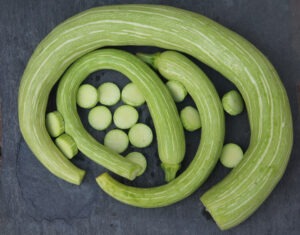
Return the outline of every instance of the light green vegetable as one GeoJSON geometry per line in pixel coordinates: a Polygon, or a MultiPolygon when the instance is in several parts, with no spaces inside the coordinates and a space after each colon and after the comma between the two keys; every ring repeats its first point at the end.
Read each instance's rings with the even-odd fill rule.
{"type": "Polygon", "coordinates": [[[89,123],[94,129],[99,130],[104,130],[111,124],[112,120],[112,115],[110,111],[107,107],[103,106],[97,106],[90,110],[90,111],[88,115],[88,121],[89,123]]]}
{"type": "MultiPolygon", "coordinates": [[[[290,106],[286,92],[274,68],[265,56],[250,43],[237,34],[215,22],[201,15],[172,7],[152,4],[150,5],[117,5],[94,8],[79,14],[65,21],[54,29],[39,45],[32,56],[23,75],[19,91],[19,116],[20,128],[25,140],[32,151],[46,168],[59,177],[73,183],[80,183],[84,173],[67,161],[52,141],[45,127],[45,115],[48,96],[52,88],[67,68],[78,58],[87,53],[99,48],[107,46],[141,45],[154,46],[184,52],[208,65],[223,75],[236,85],[244,100],[248,112],[251,131],[251,141],[242,161],[225,179],[202,196],[202,201],[221,229],[228,229],[240,223],[246,219],[259,207],[272,191],[283,175],[287,165],[293,144],[293,130],[290,106]]],[[[169,204],[183,197],[175,197],[160,204],[169,204]]],[[[203,115],[200,111],[203,132],[207,123],[202,120],[203,115]]],[[[193,190],[185,190],[187,196],[193,190]]],[[[199,176],[189,175],[189,179],[199,176]]],[[[156,203],[151,200],[151,206],[156,203]]],[[[212,129],[211,132],[220,132],[212,129]]],[[[215,159],[213,154],[210,158],[215,159]]]]}
{"type": "Polygon", "coordinates": [[[198,110],[191,106],[187,106],[181,110],[180,115],[182,123],[184,127],[187,131],[194,131],[200,128],[201,127],[201,123],[200,116],[198,110]]]}
{"type": "Polygon", "coordinates": [[[243,99],[239,93],[235,90],[231,90],[224,95],[222,99],[222,102],[224,110],[229,114],[234,116],[239,114],[243,111],[244,107],[244,104],[243,99]]]}
{"type": "Polygon", "coordinates": [[[228,168],[233,168],[237,166],[239,164],[243,157],[243,153],[242,149],[238,145],[231,143],[224,145],[222,151],[221,155],[220,160],[223,165],[224,166],[228,168]]]}
{"type": "MultiPolygon", "coordinates": [[[[106,135],[104,139],[104,145],[106,146],[117,153],[121,153],[125,151],[127,149],[129,141],[128,138],[127,134],[123,131],[121,130],[115,129],[110,131],[106,134],[106,135]]],[[[138,173],[137,174],[138,176],[138,173]]]]}
{"type": "Polygon", "coordinates": [[[187,94],[187,92],[185,88],[180,82],[171,80],[167,82],[166,85],[171,93],[172,96],[175,101],[175,102],[179,102],[183,101],[187,94]]]}
{"type": "Polygon", "coordinates": [[[159,142],[158,147],[159,157],[164,164],[168,164],[173,168],[167,169],[175,176],[176,173],[184,156],[185,146],[184,132],[176,106],[165,85],[155,73],[152,69],[135,56],[127,52],[113,49],[105,49],[92,52],[82,57],[71,66],[66,72],[60,81],[57,93],[57,108],[62,114],[65,120],[65,128],[66,132],[73,137],[80,151],[94,161],[117,174],[133,180],[140,166],[133,165],[131,162],[100,144],[86,131],[82,124],[77,112],[74,97],[79,86],[90,73],[103,69],[110,69],[118,71],[122,73],[135,83],[143,93],[148,105],[149,110],[156,130],[156,135],[159,142]]]}
{"type": "MultiPolygon", "coordinates": [[[[137,123],[139,124],[136,124],[132,127],[131,128],[128,133],[130,143],[134,146],[140,148],[148,147],[152,142],[153,138],[153,134],[151,128],[146,125],[142,123],[137,123]]],[[[174,176],[170,177],[173,178],[173,177],[174,176]]],[[[167,181],[169,181],[168,179],[167,181]]]]}
{"type": "Polygon", "coordinates": [[[137,164],[142,167],[140,168],[143,169],[139,172],[137,176],[138,176],[142,175],[145,171],[147,166],[147,162],[145,157],[142,153],[138,152],[132,152],[127,155],[126,156],[125,158],[137,164]]]}
{"type": "Polygon", "coordinates": [[[105,105],[111,106],[116,104],[120,99],[120,90],[116,84],[110,82],[106,82],[106,83],[101,84],[98,89],[99,102],[105,105]]]}
{"type": "Polygon", "coordinates": [[[78,89],[77,96],[77,104],[82,108],[88,109],[93,107],[97,104],[98,100],[98,95],[97,91],[95,87],[89,84],[83,84],[85,85],[81,85],[78,89]]]}
{"type": "Polygon", "coordinates": [[[78,153],[78,149],[75,142],[72,137],[66,134],[63,134],[61,135],[55,139],[55,142],[58,147],[63,153],[67,158],[71,159],[78,153]]]}
{"type": "Polygon", "coordinates": [[[145,98],[136,84],[132,83],[129,83],[123,88],[121,96],[122,100],[124,103],[132,106],[137,106],[135,107],[142,105],[144,102],[145,104],[145,98]]]}
{"type": "Polygon", "coordinates": [[[138,115],[139,117],[137,110],[131,106],[127,105],[124,105],[120,106],[115,110],[113,118],[114,122],[114,123],[118,128],[123,129],[128,129],[132,127],[138,120],[138,115]]]}
{"type": "Polygon", "coordinates": [[[46,126],[47,130],[49,133],[51,137],[56,137],[60,135],[64,132],[64,121],[62,115],[57,111],[53,111],[55,112],[51,112],[46,115],[46,126]]]}
{"type": "Polygon", "coordinates": [[[203,72],[191,61],[186,57],[176,52],[167,51],[160,54],[152,55],[148,55],[153,64],[163,76],[167,79],[180,81],[185,87],[193,99],[200,113],[202,125],[201,141],[195,156],[190,164],[185,171],[169,183],[161,186],[149,188],[140,188],[128,186],[120,183],[111,177],[109,174],[105,173],[97,177],[96,181],[103,190],[116,199],[120,201],[134,206],[147,208],[158,207],[169,205],[185,198],[194,192],[207,178],[218,161],[223,144],[224,136],[225,124],[223,108],[219,97],[213,85],[203,72]]]}

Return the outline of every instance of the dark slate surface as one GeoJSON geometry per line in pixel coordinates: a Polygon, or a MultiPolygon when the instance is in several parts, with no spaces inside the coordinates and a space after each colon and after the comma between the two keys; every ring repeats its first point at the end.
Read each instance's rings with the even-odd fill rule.
{"type": "MultiPolygon", "coordinates": [[[[182,1],[111,1],[54,0],[50,1],[26,0],[1,0],[0,15],[0,61],[3,138],[0,197],[0,234],[8,235],[21,234],[166,234],[288,234],[300,234],[300,175],[299,144],[300,58],[300,3],[296,0],[258,0],[182,1]],[[201,13],[217,21],[244,36],[258,47],[271,61],[277,69],[288,92],[293,112],[295,136],[295,144],[287,171],[282,180],[268,199],[247,221],[235,228],[222,233],[204,211],[198,197],[212,185],[219,181],[228,171],[218,165],[210,178],[200,189],[187,199],[169,207],[156,209],[140,209],[121,204],[103,193],[94,182],[94,177],[105,170],[80,155],[73,162],[88,171],[87,176],[80,187],[74,186],[64,182],[51,175],[35,158],[20,135],[17,116],[17,92],[22,73],[30,56],[37,45],[58,23],[77,13],[90,7],[118,3],[148,3],[167,4],[201,13]]],[[[231,141],[238,142],[245,150],[249,140],[249,129],[246,112],[240,116],[233,118],[226,115],[227,127],[226,142],[231,141]]],[[[162,184],[162,173],[158,166],[156,143],[144,150],[148,160],[147,173],[132,184],[138,186],[150,186],[162,184]]],[[[129,81],[116,72],[104,71],[89,76],[89,82],[99,84],[103,81],[112,79],[122,86],[129,81]]],[[[211,78],[215,84],[220,95],[233,87],[229,82],[224,80],[220,75],[203,65],[199,64],[211,78]]],[[[187,165],[195,151],[199,138],[199,132],[187,135],[188,153],[183,168],[187,165]]],[[[151,125],[151,119],[145,106],[139,109],[141,120],[151,125]]],[[[104,133],[94,132],[86,125],[87,129],[101,142],[104,133]]],[[[148,51],[154,48],[123,48],[132,51],[148,51]]],[[[52,110],[55,106],[53,101],[55,92],[52,93],[48,108],[52,110]]],[[[87,111],[79,110],[85,124],[87,111]]],[[[188,98],[180,107],[192,102],[188,98]]]]}

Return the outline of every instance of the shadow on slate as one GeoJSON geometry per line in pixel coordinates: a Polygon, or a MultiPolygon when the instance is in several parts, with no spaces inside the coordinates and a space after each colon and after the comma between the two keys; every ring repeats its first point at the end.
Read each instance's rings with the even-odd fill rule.
{"type": "Polygon", "coordinates": [[[63,219],[78,218],[85,218],[90,215],[94,200],[100,200],[103,194],[99,194],[91,182],[93,182],[94,178],[89,170],[88,162],[79,160],[83,157],[78,155],[75,164],[84,169],[87,169],[87,174],[82,184],[78,186],[67,183],[54,177],[50,177],[48,172],[33,156],[24,142],[22,141],[20,149],[20,154],[17,159],[17,179],[23,199],[26,205],[26,211],[28,215],[38,221],[43,219],[52,220],[59,218],[63,219]]]}

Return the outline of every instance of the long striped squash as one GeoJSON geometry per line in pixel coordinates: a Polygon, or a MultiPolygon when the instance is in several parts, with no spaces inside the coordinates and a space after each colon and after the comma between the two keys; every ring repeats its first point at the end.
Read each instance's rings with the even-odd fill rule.
{"type": "MultiPolygon", "coordinates": [[[[208,177],[218,161],[223,144],[224,139],[225,123],[223,108],[218,94],[213,85],[201,69],[185,56],[177,52],[172,51],[168,51],[160,54],[147,55],[147,61],[151,61],[152,65],[168,80],[173,80],[178,81],[183,84],[186,89],[193,99],[199,111],[202,125],[201,140],[195,156],[193,160],[185,171],[169,183],[164,185],[150,188],[140,188],[128,186],[115,181],[107,172],[97,177],[96,180],[100,187],[107,193],[116,199],[127,204],[139,207],[150,208],[166,206],[182,200],[194,192],[208,177]]],[[[145,54],[141,59],[146,57],[145,54]]]]}
{"type": "Polygon", "coordinates": [[[236,168],[221,182],[202,196],[202,201],[221,229],[227,229],[238,224],[251,215],[267,197],[276,185],[285,171],[291,150],[293,139],[292,119],[288,99],[284,88],[274,68],[262,53],[242,37],[211,20],[203,16],[187,11],[166,6],[146,5],[122,5],[96,8],[81,13],[60,24],[40,43],[31,58],[23,76],[19,92],[19,115],[20,127],[25,140],[34,153],[45,166],[55,174],[73,183],[79,183],[84,173],[72,165],[67,161],[62,159],[62,155],[53,144],[45,128],[45,113],[48,95],[51,89],[69,65],[78,58],[88,52],[104,46],[139,45],[155,46],[184,52],[196,58],[210,66],[222,74],[236,85],[244,98],[249,116],[251,132],[251,139],[249,147],[241,164],[236,168]]]}
{"type": "Polygon", "coordinates": [[[81,83],[93,72],[104,69],[111,69],[120,72],[126,76],[139,87],[144,96],[155,126],[159,156],[163,164],[167,180],[171,180],[175,178],[176,173],[185,154],[185,142],[184,133],[176,106],[165,85],[152,69],[135,56],[124,51],[113,49],[102,49],[86,54],[78,60],[69,68],[60,81],[57,93],[57,108],[63,116],[65,121],[65,131],[73,137],[80,151],[93,160],[117,174],[130,179],[134,179],[137,174],[137,170],[127,171],[131,168],[128,164],[128,160],[101,144],[96,140],[85,130],[77,113],[76,104],[76,97],[77,91],[81,83]]]}

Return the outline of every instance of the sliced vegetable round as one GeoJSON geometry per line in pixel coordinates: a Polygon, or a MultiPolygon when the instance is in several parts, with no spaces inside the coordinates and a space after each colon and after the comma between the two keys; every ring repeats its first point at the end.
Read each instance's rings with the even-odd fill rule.
{"type": "Polygon", "coordinates": [[[231,115],[234,116],[239,114],[242,113],[242,112],[244,108],[244,102],[242,97],[239,92],[236,91],[236,90],[232,90],[228,92],[223,96],[222,101],[223,107],[226,112],[231,115]]]}
{"type": "Polygon", "coordinates": [[[99,130],[103,130],[105,129],[111,124],[112,120],[112,115],[110,111],[107,107],[103,106],[97,106],[90,110],[90,111],[88,115],[88,121],[89,123],[94,129],[99,130]]]}
{"type": "Polygon", "coordinates": [[[128,129],[134,125],[137,121],[139,116],[137,110],[131,106],[127,105],[121,105],[123,106],[119,106],[115,111],[113,117],[114,123],[118,128],[123,129],[128,129]]]}
{"type": "Polygon", "coordinates": [[[168,88],[175,102],[179,102],[183,101],[187,94],[187,90],[186,89],[181,82],[173,80],[171,80],[167,82],[166,85],[168,88]]]}
{"type": "Polygon", "coordinates": [[[201,126],[201,122],[199,113],[197,109],[191,106],[188,106],[181,110],[180,115],[182,123],[184,127],[187,131],[194,131],[200,128],[201,126]]]}
{"type": "Polygon", "coordinates": [[[134,163],[139,164],[137,165],[141,166],[141,171],[136,175],[138,176],[142,175],[145,171],[147,166],[147,162],[145,157],[142,153],[138,152],[132,152],[127,155],[126,156],[125,158],[133,162],[134,163]]]}
{"type": "Polygon", "coordinates": [[[130,129],[128,134],[130,143],[134,146],[139,148],[143,148],[149,146],[152,142],[153,138],[153,134],[151,128],[148,126],[142,123],[137,123],[139,124],[136,124],[130,129]]]}
{"type": "Polygon", "coordinates": [[[94,107],[97,104],[98,100],[98,94],[97,89],[93,86],[89,84],[85,84],[80,86],[77,92],[77,103],[81,108],[85,108],[86,109],[94,107]]]}
{"type": "Polygon", "coordinates": [[[78,149],[76,144],[74,140],[70,135],[66,134],[62,134],[62,135],[56,138],[55,141],[55,142],[58,147],[63,153],[67,158],[71,159],[78,153],[78,149]]]}
{"type": "Polygon", "coordinates": [[[239,164],[243,157],[243,152],[241,148],[241,147],[236,144],[232,143],[230,143],[225,145],[224,144],[221,155],[220,160],[223,165],[224,166],[228,168],[233,168],[237,166],[239,164]]]}
{"type": "Polygon", "coordinates": [[[51,112],[46,115],[46,126],[47,130],[51,137],[56,137],[60,135],[64,132],[64,120],[60,112],[56,111],[52,112],[51,112]]]}
{"type": "Polygon", "coordinates": [[[120,99],[120,91],[119,87],[115,84],[110,82],[106,82],[106,83],[101,84],[98,89],[99,102],[102,104],[109,106],[115,105],[120,99]]]}
{"type": "Polygon", "coordinates": [[[129,83],[123,88],[121,96],[123,102],[127,104],[132,106],[136,106],[136,107],[141,105],[146,102],[144,96],[136,84],[132,83],[129,83]]]}
{"type": "Polygon", "coordinates": [[[114,129],[114,130],[109,131],[106,135],[104,139],[104,145],[106,146],[117,153],[121,153],[125,151],[127,149],[129,142],[127,134],[123,131],[118,129],[114,129]]]}

